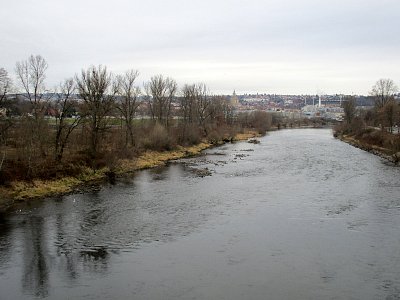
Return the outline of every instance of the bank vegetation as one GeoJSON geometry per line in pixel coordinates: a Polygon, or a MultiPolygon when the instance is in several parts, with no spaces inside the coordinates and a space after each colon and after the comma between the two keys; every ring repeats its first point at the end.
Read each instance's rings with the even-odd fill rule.
{"type": "Polygon", "coordinates": [[[347,97],[343,104],[345,116],[344,121],[335,127],[334,134],[337,137],[355,146],[383,157],[397,164],[400,160],[400,137],[399,133],[400,117],[400,107],[398,99],[396,97],[398,89],[393,80],[389,79],[381,79],[376,82],[371,91],[371,96],[373,96],[375,101],[374,107],[365,109],[356,106],[356,102],[354,97],[347,97]]]}
{"type": "Polygon", "coordinates": [[[212,94],[204,83],[186,84],[179,87],[175,80],[163,75],[156,75],[142,85],[138,84],[139,71],[132,69],[122,74],[115,74],[103,66],[92,66],[63,81],[55,88],[50,89],[46,84],[47,62],[41,55],[32,56],[16,63],[14,81],[5,69],[0,68],[0,199],[18,199],[67,192],[78,185],[107,177],[112,178],[119,174],[162,164],[171,159],[197,154],[202,150],[215,144],[265,133],[274,123],[272,115],[263,111],[237,113],[227,97],[212,94]]]}

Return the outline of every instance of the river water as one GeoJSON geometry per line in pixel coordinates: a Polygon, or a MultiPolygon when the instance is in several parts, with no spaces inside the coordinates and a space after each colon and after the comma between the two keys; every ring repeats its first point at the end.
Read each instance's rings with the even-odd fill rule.
{"type": "Polygon", "coordinates": [[[375,156],[334,139],[329,129],[305,129],[273,132],[260,139],[260,145],[241,142],[208,150],[204,156],[179,161],[162,168],[138,172],[133,176],[120,179],[115,184],[103,185],[93,191],[33,202],[0,218],[0,299],[28,299],[37,298],[60,299],[400,299],[400,169],[375,156]],[[211,176],[200,177],[208,170],[211,176]]]}

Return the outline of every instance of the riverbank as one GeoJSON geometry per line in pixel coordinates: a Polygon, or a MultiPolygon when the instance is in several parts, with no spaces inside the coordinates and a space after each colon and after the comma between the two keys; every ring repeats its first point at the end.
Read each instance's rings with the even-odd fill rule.
{"type": "Polygon", "coordinates": [[[398,206],[400,168],[381,163],[373,155],[361,155],[359,150],[332,138],[331,129],[295,129],[275,132],[260,140],[260,145],[248,144],[246,141],[206,150],[209,155],[191,159],[185,163],[171,163],[157,171],[140,171],[111,187],[105,185],[100,191],[30,202],[17,213],[8,213],[1,216],[0,283],[1,299],[32,299],[40,297],[50,299],[129,299],[134,297],[138,299],[264,299],[266,294],[272,299],[396,299],[399,289],[400,263],[398,252],[400,233],[400,210],[398,206]],[[212,175],[203,178],[194,173],[193,169],[209,169],[212,175]]]}
{"type": "Polygon", "coordinates": [[[400,161],[400,152],[395,152],[391,149],[372,144],[357,138],[355,136],[351,135],[343,135],[342,134],[335,136],[338,138],[342,141],[347,143],[355,147],[373,154],[385,159],[397,165],[400,161]]]}
{"type": "MultiPolygon", "coordinates": [[[[43,180],[37,179],[29,182],[25,181],[19,181],[11,182],[9,185],[0,187],[0,211],[4,211],[12,208],[15,204],[35,199],[67,194],[73,192],[90,185],[103,182],[106,180],[113,180],[119,176],[141,170],[162,166],[171,161],[183,158],[200,155],[202,151],[216,145],[204,141],[196,145],[185,147],[179,146],[175,149],[170,151],[146,151],[138,157],[134,159],[122,159],[118,161],[115,166],[111,169],[107,167],[95,170],[88,167],[83,168],[81,173],[77,176],[70,176],[52,180],[43,180]]],[[[250,132],[236,134],[233,138],[228,141],[240,141],[260,136],[257,132],[249,131],[250,132]]],[[[222,144],[229,140],[224,141],[220,141],[217,145],[222,144]]]]}

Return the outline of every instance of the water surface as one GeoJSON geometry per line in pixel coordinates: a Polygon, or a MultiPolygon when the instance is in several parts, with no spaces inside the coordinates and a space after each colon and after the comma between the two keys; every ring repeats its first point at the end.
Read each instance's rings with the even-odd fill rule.
{"type": "Polygon", "coordinates": [[[400,299],[400,170],[379,158],[334,139],[330,130],[324,129],[274,131],[261,139],[260,145],[242,142],[208,150],[206,155],[173,163],[163,168],[138,172],[134,177],[121,179],[114,185],[105,185],[92,192],[36,201],[0,218],[0,299],[27,299],[38,298],[61,299],[310,299],[400,299]],[[212,175],[201,177],[198,171],[207,169],[212,175]]]}

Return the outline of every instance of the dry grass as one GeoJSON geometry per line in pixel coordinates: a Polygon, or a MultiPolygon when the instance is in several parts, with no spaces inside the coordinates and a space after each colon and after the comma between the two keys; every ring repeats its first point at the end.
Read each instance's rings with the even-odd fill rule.
{"type": "Polygon", "coordinates": [[[198,155],[202,150],[206,149],[212,145],[208,143],[201,143],[195,146],[185,147],[180,147],[176,150],[159,152],[155,151],[148,151],[139,157],[136,163],[136,169],[142,169],[156,167],[164,164],[168,161],[190,156],[198,155]]]}
{"type": "MultiPolygon", "coordinates": [[[[10,200],[23,200],[35,198],[41,198],[54,195],[67,193],[73,191],[76,187],[85,183],[104,179],[111,170],[107,167],[98,170],[94,170],[86,166],[76,177],[64,177],[60,179],[50,180],[34,180],[30,182],[22,181],[18,181],[12,182],[9,186],[0,188],[0,205],[10,200]]],[[[177,149],[169,151],[147,151],[135,159],[122,159],[117,162],[115,170],[112,170],[117,174],[121,174],[136,171],[142,169],[152,168],[164,165],[169,161],[192,156],[199,155],[204,150],[210,147],[210,143],[203,142],[196,145],[187,147],[178,146],[177,149]]],[[[255,131],[250,131],[245,133],[240,133],[235,136],[234,140],[238,141],[261,136],[255,131]]]]}
{"type": "Polygon", "coordinates": [[[256,131],[248,131],[244,133],[238,133],[234,138],[235,141],[239,141],[246,140],[252,138],[259,137],[262,135],[256,131]]]}
{"type": "Polygon", "coordinates": [[[75,188],[84,183],[103,179],[108,169],[104,168],[100,170],[95,171],[89,168],[85,168],[82,173],[75,177],[64,177],[59,179],[49,180],[43,180],[37,179],[30,182],[24,181],[14,181],[7,187],[2,187],[0,190],[0,199],[6,201],[11,199],[14,200],[20,200],[36,198],[41,198],[54,195],[64,194],[70,192],[75,188]]]}
{"type": "MultiPolygon", "coordinates": [[[[103,168],[99,170],[94,170],[88,167],[83,169],[81,173],[75,177],[66,177],[54,180],[33,180],[32,182],[20,181],[13,182],[7,187],[0,187],[0,202],[11,200],[22,200],[36,198],[40,198],[60,194],[64,194],[70,192],[78,186],[85,183],[105,179],[110,168],[103,168]]],[[[147,168],[151,168],[163,165],[168,161],[181,158],[200,154],[201,151],[211,146],[209,143],[201,143],[197,145],[188,147],[180,147],[176,150],[159,152],[155,151],[148,151],[136,159],[130,160],[126,159],[120,160],[117,164],[116,173],[121,174],[147,168]]]]}
{"type": "Polygon", "coordinates": [[[53,195],[60,194],[64,194],[71,191],[73,187],[77,185],[80,181],[79,179],[72,177],[66,177],[61,179],[55,180],[35,180],[31,182],[27,182],[23,181],[12,182],[9,188],[4,188],[0,191],[0,195],[6,199],[20,200],[34,198],[38,198],[53,195]]]}

